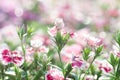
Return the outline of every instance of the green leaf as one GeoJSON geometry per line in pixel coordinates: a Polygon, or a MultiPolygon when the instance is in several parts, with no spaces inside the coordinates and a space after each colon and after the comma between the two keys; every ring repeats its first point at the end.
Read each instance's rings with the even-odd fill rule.
{"type": "Polygon", "coordinates": [[[72,73],[69,74],[71,75],[67,76],[73,80],[78,80],[78,78],[76,74],[72,73]]]}
{"type": "Polygon", "coordinates": [[[67,64],[65,67],[64,72],[64,76],[65,78],[69,75],[72,70],[72,68],[71,64],[67,64]]]}
{"type": "Polygon", "coordinates": [[[18,35],[21,41],[23,39],[23,35],[26,33],[25,30],[25,26],[21,26],[23,27],[19,27],[18,30],[18,35]]]}
{"type": "Polygon", "coordinates": [[[103,48],[103,46],[99,46],[96,50],[97,51],[95,51],[97,55],[98,53],[98,56],[101,52],[103,48]]]}
{"type": "Polygon", "coordinates": [[[3,75],[8,76],[9,79],[12,80],[16,80],[16,76],[14,75],[9,74],[5,74],[3,75]]]}
{"type": "Polygon", "coordinates": [[[120,59],[119,59],[116,72],[116,78],[119,80],[120,80],[120,59]]]}
{"type": "Polygon", "coordinates": [[[83,56],[84,60],[86,60],[87,61],[89,57],[89,55],[91,51],[91,49],[89,48],[84,48],[83,51],[83,56]]]}
{"type": "Polygon", "coordinates": [[[16,66],[14,66],[14,68],[16,76],[16,80],[21,80],[21,73],[18,67],[16,66]]]}
{"type": "Polygon", "coordinates": [[[117,57],[116,59],[112,53],[111,52],[110,59],[110,63],[113,67],[114,69],[117,64],[117,57]]]}
{"type": "Polygon", "coordinates": [[[40,77],[43,76],[43,72],[41,68],[39,71],[38,70],[34,78],[32,79],[35,80],[40,80],[40,77]]]}
{"type": "Polygon", "coordinates": [[[95,75],[95,68],[92,64],[90,67],[91,74],[94,75],[95,75]]]}
{"type": "Polygon", "coordinates": [[[100,78],[102,74],[102,70],[101,69],[98,73],[97,71],[97,79],[95,80],[99,80],[99,78],[100,78]]]}
{"type": "Polygon", "coordinates": [[[120,31],[116,32],[115,37],[114,35],[115,40],[119,45],[120,47],[120,31]]]}

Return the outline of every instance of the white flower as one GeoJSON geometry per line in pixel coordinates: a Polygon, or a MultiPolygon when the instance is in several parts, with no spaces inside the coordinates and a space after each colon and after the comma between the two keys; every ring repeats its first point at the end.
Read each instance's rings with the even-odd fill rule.
{"type": "Polygon", "coordinates": [[[64,24],[63,19],[59,18],[56,18],[54,25],[59,28],[65,27],[64,26],[64,24]]]}
{"type": "Polygon", "coordinates": [[[42,40],[38,39],[34,39],[30,41],[31,46],[35,48],[37,48],[41,47],[43,43],[42,40]]]}

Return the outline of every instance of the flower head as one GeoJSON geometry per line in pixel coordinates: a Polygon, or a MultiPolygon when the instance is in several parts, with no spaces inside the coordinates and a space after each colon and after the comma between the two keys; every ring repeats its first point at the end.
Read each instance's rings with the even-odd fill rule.
{"type": "Polygon", "coordinates": [[[82,60],[78,57],[74,56],[73,59],[72,63],[72,67],[76,67],[80,68],[83,64],[83,60],[82,60]]]}
{"type": "Polygon", "coordinates": [[[64,80],[64,76],[63,76],[62,72],[57,69],[50,69],[45,76],[45,80],[64,80]]]}
{"type": "Polygon", "coordinates": [[[94,47],[99,46],[103,44],[103,41],[101,39],[90,36],[90,38],[89,36],[86,40],[88,44],[89,45],[94,47]]]}
{"type": "Polygon", "coordinates": [[[24,60],[23,59],[21,55],[18,53],[20,52],[14,51],[11,52],[10,50],[6,49],[5,49],[1,52],[2,56],[2,62],[4,65],[8,65],[10,63],[16,64],[18,66],[22,65],[24,60]]]}

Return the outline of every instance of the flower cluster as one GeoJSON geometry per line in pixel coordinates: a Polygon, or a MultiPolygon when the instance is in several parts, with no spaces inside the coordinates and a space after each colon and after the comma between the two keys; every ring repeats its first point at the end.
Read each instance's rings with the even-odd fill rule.
{"type": "Polygon", "coordinates": [[[102,79],[109,80],[119,80],[120,78],[119,76],[120,72],[119,73],[120,67],[120,58],[119,60],[120,54],[120,32],[118,31],[114,36],[113,40],[114,44],[110,44],[108,40],[106,42],[105,33],[106,32],[98,33],[91,33],[90,30],[86,29],[82,29],[79,31],[74,31],[75,33],[69,29],[67,29],[65,22],[64,24],[64,19],[58,18],[57,18],[54,23],[54,27],[44,29],[48,31],[43,32],[40,30],[34,31],[33,27],[29,27],[23,26],[18,29],[18,36],[17,36],[20,40],[18,41],[20,42],[15,45],[5,39],[4,44],[0,45],[1,51],[0,55],[1,55],[0,59],[1,63],[0,66],[1,66],[0,70],[1,72],[0,74],[2,78],[0,79],[5,80],[5,79],[16,80],[104,80],[102,79]],[[108,51],[111,50],[113,51],[108,51]]]}

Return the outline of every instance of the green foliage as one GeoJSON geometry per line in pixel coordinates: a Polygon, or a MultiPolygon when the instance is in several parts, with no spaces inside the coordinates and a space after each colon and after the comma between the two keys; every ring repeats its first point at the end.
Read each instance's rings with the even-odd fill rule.
{"type": "Polygon", "coordinates": [[[110,60],[109,63],[113,66],[114,70],[117,65],[118,63],[118,58],[113,55],[113,54],[112,52],[110,56],[110,60]]]}
{"type": "Polygon", "coordinates": [[[91,51],[91,49],[86,47],[86,48],[83,49],[83,56],[84,60],[86,60],[87,61],[89,57],[89,55],[91,51]]]}
{"type": "Polygon", "coordinates": [[[69,33],[68,33],[64,35],[63,36],[60,32],[56,32],[58,33],[56,34],[54,42],[56,43],[57,51],[60,52],[67,42],[70,36],[69,33]]]}
{"type": "Polygon", "coordinates": [[[119,45],[120,47],[120,31],[116,32],[116,34],[114,36],[115,40],[119,45]]]}
{"type": "Polygon", "coordinates": [[[64,76],[65,78],[69,75],[72,70],[72,68],[71,64],[67,64],[65,67],[64,72],[64,76]]]}
{"type": "Polygon", "coordinates": [[[15,76],[16,80],[21,80],[21,74],[20,69],[16,66],[14,66],[14,68],[16,76],[16,78],[15,76]]]}
{"type": "Polygon", "coordinates": [[[95,71],[96,73],[95,68],[92,64],[90,67],[91,74],[94,75],[96,74],[95,71]]]}
{"type": "Polygon", "coordinates": [[[101,56],[100,55],[100,54],[103,48],[103,46],[100,46],[96,48],[95,51],[95,57],[101,56]]]}

